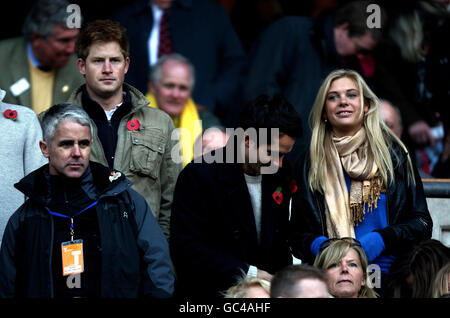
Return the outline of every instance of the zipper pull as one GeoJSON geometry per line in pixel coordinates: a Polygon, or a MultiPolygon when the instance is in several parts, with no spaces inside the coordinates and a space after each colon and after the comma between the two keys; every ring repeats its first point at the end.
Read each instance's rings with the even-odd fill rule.
{"type": "Polygon", "coordinates": [[[71,240],[72,241],[74,241],[74,229],[73,222],[73,218],[71,218],[70,232],[71,240]]]}

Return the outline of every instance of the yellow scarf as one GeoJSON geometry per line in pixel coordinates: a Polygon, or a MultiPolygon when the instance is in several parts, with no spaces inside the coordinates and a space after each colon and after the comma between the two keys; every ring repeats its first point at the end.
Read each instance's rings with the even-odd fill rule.
{"type": "Polygon", "coordinates": [[[329,237],[355,237],[354,227],[363,221],[365,213],[377,207],[377,202],[380,197],[380,192],[384,192],[382,180],[378,173],[378,168],[375,162],[372,154],[368,149],[369,146],[364,127],[363,127],[353,136],[348,136],[340,138],[333,136],[331,132],[326,132],[325,142],[326,156],[327,182],[325,191],[327,230],[329,237]],[[344,169],[352,180],[349,195],[344,174],[344,169]],[[366,204],[368,208],[366,212],[366,204]]]}
{"type": "MultiPolygon", "coordinates": [[[[190,97],[183,111],[180,116],[180,120],[179,121],[173,118],[174,124],[176,128],[181,128],[180,141],[180,149],[182,160],[182,164],[184,168],[193,158],[194,154],[194,144],[197,139],[202,133],[202,126],[198,112],[195,104],[190,97]]],[[[153,94],[147,92],[146,97],[150,102],[149,106],[155,108],[159,108],[156,99],[153,94]]]]}

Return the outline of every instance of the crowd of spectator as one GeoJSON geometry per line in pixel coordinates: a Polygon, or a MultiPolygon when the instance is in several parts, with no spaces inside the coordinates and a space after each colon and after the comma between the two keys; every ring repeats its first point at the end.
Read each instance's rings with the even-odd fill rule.
{"type": "Polygon", "coordinates": [[[223,1],[217,0],[135,0],[99,14],[71,11],[67,0],[38,0],[24,19],[22,35],[0,40],[0,76],[2,203],[0,210],[0,297],[121,297],[332,298],[449,298],[450,248],[431,238],[433,225],[421,181],[424,177],[450,178],[450,79],[448,38],[450,15],[446,1],[428,0],[392,4],[387,1],[309,1],[296,5],[284,0],[223,1]],[[81,22],[81,29],[70,25],[71,13],[81,22]],[[292,265],[294,257],[303,264],[292,265]]]}

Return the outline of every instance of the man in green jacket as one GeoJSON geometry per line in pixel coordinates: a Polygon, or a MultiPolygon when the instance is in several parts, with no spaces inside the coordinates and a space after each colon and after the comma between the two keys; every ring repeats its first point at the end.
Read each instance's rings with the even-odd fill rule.
{"type": "Polygon", "coordinates": [[[133,188],[146,199],[167,238],[169,237],[169,228],[171,207],[174,187],[181,165],[173,160],[172,153],[176,140],[172,140],[173,122],[167,114],[160,110],[148,107],[149,102],[141,92],[124,82],[124,78],[130,64],[128,40],[124,29],[119,23],[108,20],[98,20],[87,25],[80,34],[77,41],[78,69],[85,78],[86,84],[77,89],[70,97],[69,101],[84,108],[94,123],[94,142],[92,146],[91,160],[120,171],[133,182],[133,188]]]}
{"type": "Polygon", "coordinates": [[[76,39],[79,33],[79,29],[68,27],[67,22],[69,15],[66,8],[71,4],[65,0],[41,0],[36,2],[26,18],[23,29],[23,36],[4,40],[0,42],[0,68],[2,72],[0,79],[0,85],[6,92],[3,102],[30,107],[38,114],[47,109],[52,105],[66,101],[73,90],[83,83],[83,78],[76,69],[75,45],[76,39]]]}

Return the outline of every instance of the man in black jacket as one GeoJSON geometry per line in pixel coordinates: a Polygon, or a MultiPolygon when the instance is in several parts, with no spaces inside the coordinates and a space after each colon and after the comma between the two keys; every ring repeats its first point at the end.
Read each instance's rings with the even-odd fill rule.
{"type": "Polygon", "coordinates": [[[160,298],[172,297],[174,279],[167,242],[145,199],[131,188],[131,182],[120,172],[89,161],[92,138],[92,127],[89,117],[81,108],[71,104],[58,104],[51,108],[42,119],[43,139],[40,143],[41,151],[50,162],[25,177],[14,186],[29,198],[10,218],[5,231],[0,252],[0,298],[10,297],[51,298],[96,297],[134,298],[142,295],[160,298]]]}
{"type": "Polygon", "coordinates": [[[242,274],[269,280],[276,271],[292,263],[288,242],[289,200],[292,192],[296,191],[295,184],[291,183],[292,178],[289,165],[284,158],[291,150],[296,138],[301,135],[301,119],[290,104],[281,96],[270,97],[263,95],[245,106],[240,118],[239,125],[243,132],[230,137],[225,148],[221,148],[195,159],[184,168],[180,175],[175,189],[172,210],[170,246],[178,280],[175,292],[176,296],[207,297],[219,296],[236,282],[242,274]],[[259,138],[251,137],[252,128],[260,133],[259,138]],[[265,127],[268,131],[267,138],[262,137],[261,133],[265,127]],[[279,129],[279,133],[268,133],[273,129],[279,129]]]}

